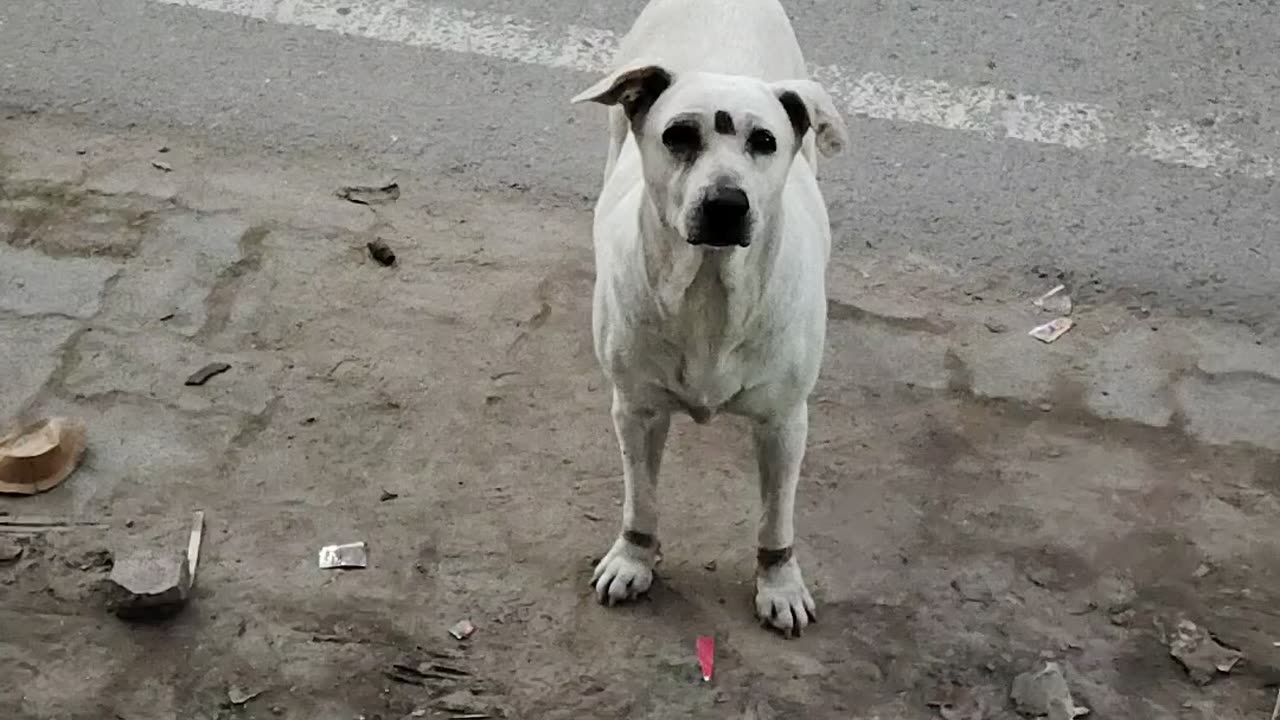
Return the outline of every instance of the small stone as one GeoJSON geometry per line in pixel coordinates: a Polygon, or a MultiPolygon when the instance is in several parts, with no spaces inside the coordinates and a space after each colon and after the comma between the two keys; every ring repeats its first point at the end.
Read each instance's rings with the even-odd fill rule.
{"type": "Polygon", "coordinates": [[[717,563],[715,560],[711,560],[703,564],[704,569],[709,572],[714,572],[717,568],[717,563]]]}
{"type": "Polygon", "coordinates": [[[261,694],[261,690],[252,691],[237,686],[233,686],[228,689],[228,699],[231,704],[235,706],[244,705],[261,694]]]}
{"type": "Polygon", "coordinates": [[[387,243],[381,239],[377,239],[366,244],[372,258],[383,266],[390,266],[395,264],[396,260],[396,256],[387,243]]]}
{"type": "Polygon", "coordinates": [[[1043,412],[1050,412],[1054,409],[1052,403],[1047,402],[1043,402],[1038,405],[1039,410],[1043,412]]]}
{"type": "Polygon", "coordinates": [[[993,320],[989,320],[984,323],[987,330],[994,334],[1004,333],[1008,331],[1008,327],[1006,324],[993,320]]]}
{"type": "Polygon", "coordinates": [[[231,366],[224,362],[215,362],[207,365],[198,370],[187,378],[184,384],[188,386],[202,386],[215,376],[227,372],[231,366]]]}
{"type": "Polygon", "coordinates": [[[188,599],[192,582],[185,550],[164,552],[146,549],[132,552],[116,558],[109,578],[108,591],[108,607],[119,617],[132,620],[161,619],[175,614],[184,607],[188,599]]]}

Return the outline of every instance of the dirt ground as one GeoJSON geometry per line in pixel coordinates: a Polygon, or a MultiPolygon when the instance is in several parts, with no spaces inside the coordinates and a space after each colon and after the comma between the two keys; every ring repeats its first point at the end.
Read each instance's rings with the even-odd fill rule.
{"type": "MultiPolygon", "coordinates": [[[[755,496],[748,436],[738,421],[676,422],[664,467],[661,577],[646,601],[609,610],[592,601],[589,568],[617,533],[621,479],[607,401],[590,347],[589,200],[467,185],[466,177],[399,177],[401,198],[373,209],[335,198],[338,185],[383,179],[326,158],[262,156],[203,146],[194,138],[90,135],[68,121],[13,115],[0,128],[0,415],[74,414],[88,422],[91,448],[83,467],[55,491],[33,498],[0,498],[0,542],[21,547],[21,557],[0,564],[0,717],[26,720],[526,718],[936,718],[975,720],[1017,717],[1008,694],[1014,677],[1056,660],[1091,719],[1266,720],[1280,679],[1280,343],[1260,330],[1144,307],[1140,296],[1075,278],[1078,328],[1050,346],[1025,334],[1045,318],[1028,300],[1058,280],[1052,271],[1015,278],[967,278],[918,257],[846,252],[831,270],[830,338],[798,504],[798,553],[819,605],[820,625],[788,642],[752,620],[755,496]],[[208,515],[196,594],[182,615],[162,624],[129,624],[106,612],[100,587],[115,554],[134,546],[181,547],[192,510],[208,515]],[[1185,617],[1244,657],[1201,687],[1170,655],[1164,632],[1185,617]],[[320,571],[315,559],[322,544],[367,540],[371,565],[364,571],[320,571]],[[703,684],[692,653],[696,636],[717,637],[715,679],[703,684]],[[364,244],[382,236],[400,258],[388,269],[368,259],[364,244]],[[214,360],[232,367],[200,388],[183,386],[188,374],[214,360]],[[95,524],[21,533],[16,523],[34,517],[95,524]],[[464,643],[446,631],[464,617],[478,628],[464,643]]],[[[838,243],[863,244],[837,227],[838,243]]]]}

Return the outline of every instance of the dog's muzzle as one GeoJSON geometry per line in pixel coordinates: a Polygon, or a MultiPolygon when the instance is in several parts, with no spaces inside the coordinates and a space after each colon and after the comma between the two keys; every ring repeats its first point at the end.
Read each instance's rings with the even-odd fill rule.
{"type": "Polygon", "coordinates": [[[737,186],[724,182],[715,184],[708,192],[697,210],[694,225],[694,230],[689,239],[690,244],[717,247],[739,246],[746,247],[750,244],[750,202],[746,193],[737,186]]]}

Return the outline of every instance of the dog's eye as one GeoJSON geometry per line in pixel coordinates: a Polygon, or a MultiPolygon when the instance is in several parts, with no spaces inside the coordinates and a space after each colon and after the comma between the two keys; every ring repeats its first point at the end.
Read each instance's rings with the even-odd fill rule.
{"type": "Polygon", "coordinates": [[[747,147],[750,153],[757,155],[769,155],[775,153],[777,148],[776,140],[773,134],[766,130],[758,129],[750,133],[747,140],[747,147]]]}
{"type": "Polygon", "coordinates": [[[681,154],[688,154],[696,152],[701,145],[700,133],[697,127],[689,124],[676,124],[669,127],[663,132],[662,139],[663,143],[671,152],[681,154]]]}

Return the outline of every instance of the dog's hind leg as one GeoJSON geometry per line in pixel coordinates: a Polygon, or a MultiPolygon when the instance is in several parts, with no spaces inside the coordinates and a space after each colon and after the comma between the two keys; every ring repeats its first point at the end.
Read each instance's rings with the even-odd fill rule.
{"type": "Polygon", "coordinates": [[[593,585],[599,600],[608,605],[640,595],[649,589],[659,550],[657,535],[658,518],[657,487],[660,466],[670,424],[670,414],[668,410],[631,402],[615,389],[612,414],[622,455],[625,492],[621,533],[606,556],[596,566],[593,576],[593,585]]]}
{"type": "Polygon", "coordinates": [[[815,604],[805,584],[797,561],[793,555],[795,498],[808,430],[807,403],[802,402],[782,414],[762,421],[754,428],[763,514],[758,535],[758,553],[756,611],[762,621],[788,635],[799,634],[816,616],[815,604]]]}

